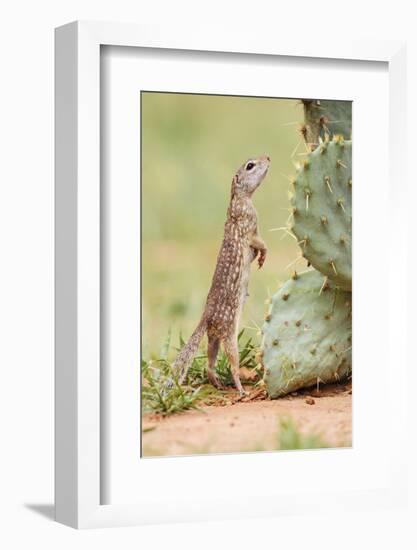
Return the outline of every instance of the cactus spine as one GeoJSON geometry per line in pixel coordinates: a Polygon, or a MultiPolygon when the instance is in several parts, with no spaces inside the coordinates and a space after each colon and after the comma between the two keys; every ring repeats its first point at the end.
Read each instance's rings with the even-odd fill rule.
{"type": "Polygon", "coordinates": [[[294,181],[294,193],[291,200],[294,208],[292,230],[301,248],[303,256],[318,270],[345,290],[351,290],[352,279],[351,260],[352,220],[352,143],[337,135],[332,141],[321,143],[319,147],[307,156],[294,181]]]}
{"type": "Polygon", "coordinates": [[[303,257],[316,269],[293,275],[274,296],[264,323],[261,356],[265,372],[264,379],[268,393],[273,398],[282,396],[292,391],[321,382],[336,382],[351,375],[351,307],[352,271],[351,267],[352,247],[352,103],[347,101],[303,100],[305,121],[301,130],[309,152],[297,169],[297,175],[292,181],[293,189],[291,194],[292,220],[289,228],[295,236],[303,257]]]}

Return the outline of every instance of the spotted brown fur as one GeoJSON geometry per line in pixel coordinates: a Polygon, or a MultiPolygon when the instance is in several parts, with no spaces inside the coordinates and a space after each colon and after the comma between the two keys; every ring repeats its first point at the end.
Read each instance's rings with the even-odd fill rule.
{"type": "Polygon", "coordinates": [[[266,155],[258,158],[248,160],[238,171],[232,180],[231,195],[224,231],[223,241],[218,256],[215,270],[202,317],[186,345],[182,349],[175,360],[174,368],[178,374],[180,383],[184,382],[191,362],[205,333],[208,337],[208,377],[211,383],[218,387],[221,385],[215,372],[216,357],[221,343],[231,365],[234,382],[240,393],[244,393],[239,374],[239,358],[237,338],[239,321],[247,294],[251,262],[258,258],[259,269],[264,264],[267,248],[258,232],[256,211],[252,203],[251,197],[264,178],[269,168],[270,160],[266,155]]]}

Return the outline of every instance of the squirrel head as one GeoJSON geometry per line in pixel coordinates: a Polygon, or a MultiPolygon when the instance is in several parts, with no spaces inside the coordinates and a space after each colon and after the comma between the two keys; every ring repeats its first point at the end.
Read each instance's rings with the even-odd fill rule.
{"type": "Polygon", "coordinates": [[[232,195],[246,196],[251,197],[264,178],[269,168],[270,162],[270,157],[266,155],[247,160],[239,169],[233,179],[232,186],[232,195]]]}

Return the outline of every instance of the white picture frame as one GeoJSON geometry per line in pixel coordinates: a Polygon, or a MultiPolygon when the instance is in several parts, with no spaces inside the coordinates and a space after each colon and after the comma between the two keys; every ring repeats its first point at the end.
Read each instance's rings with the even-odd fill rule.
{"type": "MultiPolygon", "coordinates": [[[[297,40],[292,43],[259,33],[250,36],[219,29],[214,36],[210,28],[188,29],[180,33],[176,29],[107,23],[75,22],[56,29],[56,356],[56,521],[78,528],[116,526],[179,520],[237,517],[248,513],[239,506],[238,497],[210,505],[188,518],[182,516],[174,501],[168,501],[160,515],[152,505],[146,511],[133,504],[101,504],[101,465],[100,338],[100,50],[102,45],[256,54],[310,58],[343,59],[384,62],[388,64],[390,88],[389,92],[390,192],[397,202],[406,202],[404,182],[404,155],[398,137],[405,133],[405,45],[399,42],[371,41],[332,44],[297,40]]],[[[322,509],[381,505],[394,506],[405,498],[406,483],[402,426],[406,413],[402,398],[405,394],[406,367],[407,363],[404,329],[402,340],[398,343],[396,373],[397,405],[394,423],[387,429],[396,430],[396,450],[389,455],[390,475],[384,488],[336,495],[295,492],[284,501],[268,502],[268,512],[256,507],[251,515],[257,516],[322,509]]],[[[394,213],[392,242],[389,247],[397,277],[403,278],[405,284],[406,247],[396,247],[395,236],[407,232],[399,208],[394,213]]],[[[395,297],[389,293],[389,312],[405,326],[405,291],[401,290],[395,297]]]]}

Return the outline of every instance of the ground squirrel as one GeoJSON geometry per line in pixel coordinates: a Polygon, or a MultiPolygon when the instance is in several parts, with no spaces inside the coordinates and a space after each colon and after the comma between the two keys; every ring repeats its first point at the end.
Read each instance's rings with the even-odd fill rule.
{"type": "Polygon", "coordinates": [[[266,175],[270,164],[270,159],[267,155],[249,160],[241,166],[232,180],[231,195],[224,231],[223,241],[217,259],[217,263],[203,314],[200,321],[186,345],[182,348],[175,361],[173,367],[180,384],[184,382],[189,367],[203,336],[207,331],[208,341],[208,377],[210,382],[220,389],[221,384],[215,372],[216,357],[221,343],[231,365],[234,383],[241,394],[245,394],[239,377],[238,326],[243,306],[246,301],[251,262],[258,256],[259,269],[264,264],[267,249],[258,232],[256,211],[251,201],[251,197],[266,175]]]}

